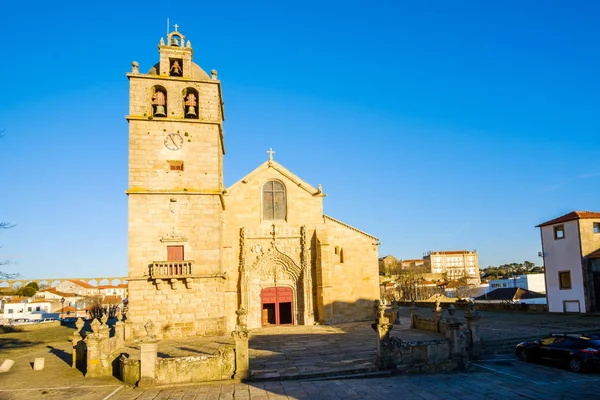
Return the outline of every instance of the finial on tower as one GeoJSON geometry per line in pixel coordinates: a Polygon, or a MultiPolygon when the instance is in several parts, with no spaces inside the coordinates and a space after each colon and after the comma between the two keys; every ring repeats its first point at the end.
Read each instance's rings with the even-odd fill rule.
{"type": "Polygon", "coordinates": [[[269,155],[269,161],[273,161],[273,154],[277,153],[271,149],[273,148],[270,148],[267,152],[269,155]]]}

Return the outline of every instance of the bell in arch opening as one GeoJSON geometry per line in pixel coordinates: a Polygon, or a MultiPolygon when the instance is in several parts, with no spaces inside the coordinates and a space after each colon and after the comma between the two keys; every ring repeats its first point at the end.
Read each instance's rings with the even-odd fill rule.
{"type": "Polygon", "coordinates": [[[167,109],[167,91],[162,87],[158,86],[153,88],[152,101],[152,115],[156,117],[166,117],[167,109]]]}
{"type": "Polygon", "coordinates": [[[198,99],[198,91],[192,88],[189,88],[184,91],[184,117],[190,119],[198,119],[197,105],[198,99]]]}

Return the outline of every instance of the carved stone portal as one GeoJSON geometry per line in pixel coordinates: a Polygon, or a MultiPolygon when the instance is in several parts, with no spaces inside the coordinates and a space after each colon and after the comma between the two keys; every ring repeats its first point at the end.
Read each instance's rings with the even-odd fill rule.
{"type": "Polygon", "coordinates": [[[248,324],[250,329],[262,326],[261,315],[262,315],[260,294],[262,289],[268,287],[286,286],[291,288],[295,295],[294,304],[294,321],[303,324],[312,324],[314,319],[312,309],[312,296],[310,272],[305,228],[278,228],[274,223],[270,229],[248,230],[240,229],[240,300],[241,306],[248,310],[248,324]]]}

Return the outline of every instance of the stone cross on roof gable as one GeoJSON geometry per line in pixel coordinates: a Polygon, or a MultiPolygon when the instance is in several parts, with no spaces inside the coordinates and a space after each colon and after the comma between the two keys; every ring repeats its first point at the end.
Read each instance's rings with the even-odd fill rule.
{"type": "Polygon", "coordinates": [[[179,25],[177,24],[175,24],[174,27],[174,31],[177,32],[178,32],[179,25]]]}
{"type": "Polygon", "coordinates": [[[269,155],[269,161],[273,161],[273,154],[277,153],[271,149],[273,148],[270,148],[267,152],[269,155]]]}

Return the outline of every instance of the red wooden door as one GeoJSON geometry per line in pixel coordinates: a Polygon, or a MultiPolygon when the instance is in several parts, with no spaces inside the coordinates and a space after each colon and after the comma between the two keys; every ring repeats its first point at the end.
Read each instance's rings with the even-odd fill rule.
{"type": "Polygon", "coordinates": [[[183,261],[184,259],[184,250],[183,246],[167,246],[167,260],[170,261],[183,261]]]}
{"type": "Polygon", "coordinates": [[[291,288],[281,287],[264,288],[261,292],[262,325],[278,325],[293,324],[293,292],[291,288]]]}

